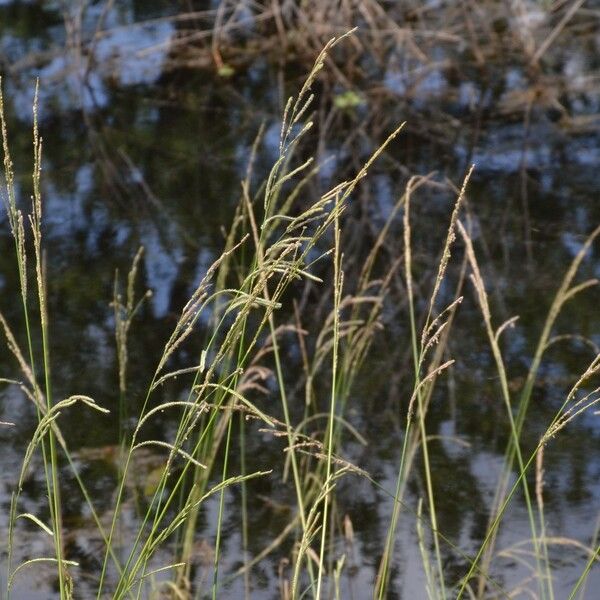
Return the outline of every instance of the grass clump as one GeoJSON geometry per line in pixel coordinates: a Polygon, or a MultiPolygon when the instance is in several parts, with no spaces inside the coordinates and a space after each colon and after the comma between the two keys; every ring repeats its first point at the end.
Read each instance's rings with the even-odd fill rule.
{"type": "MultiPolygon", "coordinates": [[[[311,128],[312,86],[338,38],[325,45],[297,96],[288,100],[283,117],[278,157],[263,184],[252,182],[252,164],[262,132],[258,136],[242,186],[242,196],[220,257],[209,267],[179,315],[158,359],[138,414],[129,412],[128,342],[135,316],[150,294],[135,295],[142,250],[134,258],[123,293],[116,276],[113,301],[118,370],[118,415],[105,416],[108,411],[85,394],[59,399],[53,396],[40,184],[42,157],[35,102],[33,196],[29,215],[19,209],[5,122],[2,115],[6,208],[14,243],[25,334],[23,346],[2,314],[0,321],[8,349],[17,362],[23,381],[2,380],[19,387],[35,408],[38,423],[24,456],[21,474],[12,497],[9,521],[6,596],[27,569],[44,562],[55,566],[60,599],[78,597],[79,567],[66,550],[61,483],[62,467],[69,467],[93,519],[102,549],[97,573],[86,574],[97,598],[194,597],[226,598],[229,578],[243,577],[246,597],[252,596],[250,573],[257,564],[274,551],[287,552],[291,575],[281,580],[282,598],[340,598],[348,553],[339,551],[341,513],[335,492],[351,476],[365,479],[391,499],[391,510],[371,595],[380,600],[390,596],[399,518],[413,518],[426,582],[423,594],[431,598],[510,596],[493,574],[498,530],[506,510],[518,489],[522,490],[528,514],[536,591],[540,598],[555,598],[548,547],[556,541],[547,535],[543,497],[543,449],[569,422],[598,403],[598,389],[579,396],[578,390],[597,375],[600,358],[595,357],[545,431],[532,453],[524,453],[522,439],[533,387],[558,316],[565,303],[596,282],[573,283],[580,264],[600,230],[594,230],[573,261],[549,311],[523,390],[516,401],[510,392],[501,339],[515,319],[496,327],[467,219],[463,224],[470,168],[458,193],[429,295],[417,289],[414,278],[411,202],[418,189],[429,182],[427,177],[412,177],[354,278],[347,276],[344,248],[344,212],[356,187],[401,128],[394,130],[354,177],[337,184],[304,207],[299,200],[308,182],[319,172],[312,159],[302,160],[299,149],[311,128]],[[498,377],[509,429],[503,468],[482,545],[476,553],[465,552],[445,532],[439,517],[428,417],[438,380],[453,366],[449,341],[468,277],[472,281],[498,377]],[[375,336],[382,328],[386,296],[398,276],[403,280],[410,336],[411,384],[404,410],[395,491],[388,490],[371,475],[344,456],[344,439],[366,440],[347,418],[352,391],[375,336]],[[110,510],[101,514],[81,475],[58,417],[76,404],[119,422],[119,472],[110,510]],[[282,533],[254,557],[249,554],[249,489],[254,480],[276,477],[290,478],[295,502],[282,533]],[[290,324],[280,311],[305,281],[329,291],[328,312],[310,350],[297,309],[290,324]],[[223,573],[223,542],[227,492],[239,489],[240,535],[245,561],[234,573],[223,573]],[[23,509],[23,482],[38,453],[43,466],[48,504],[48,520],[23,509]],[[136,503],[134,525],[129,517],[136,457],[151,448],[163,458],[143,502],[136,503]],[[254,470],[248,468],[249,437],[255,434],[285,441],[280,463],[254,470]],[[14,553],[24,521],[52,540],[53,554],[15,562],[14,553]],[[214,510],[214,548],[205,579],[195,576],[201,511],[210,505],[214,510]],[[286,339],[295,336],[302,361],[301,394],[295,394],[284,365],[286,339]],[[381,257],[397,216],[402,215],[403,253],[386,263],[381,257]],[[173,357],[194,340],[202,347],[196,360],[184,368],[173,368],[173,357]],[[457,236],[463,250],[458,279],[450,295],[447,276],[457,236]],[[459,581],[448,575],[443,552],[457,554],[467,567],[459,581]],[[176,425],[161,438],[146,436],[147,429],[166,414],[176,425]],[[417,473],[424,480],[424,493],[413,508],[406,487],[417,473]],[[161,392],[177,379],[187,381],[185,396],[165,399],[161,392]],[[331,263],[332,282],[322,282],[319,266],[331,263]],[[279,407],[267,406],[264,396],[279,396],[279,407]],[[304,396],[300,407],[290,399],[304,396]]],[[[576,596],[599,553],[586,547],[586,561],[571,597],[576,596]]],[[[352,523],[345,519],[343,538],[352,540],[352,523]]]]}

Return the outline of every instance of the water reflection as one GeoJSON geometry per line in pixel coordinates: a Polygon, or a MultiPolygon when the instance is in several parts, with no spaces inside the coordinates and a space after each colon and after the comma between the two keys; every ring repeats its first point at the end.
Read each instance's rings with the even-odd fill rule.
{"type": "MultiPolygon", "coordinates": [[[[111,301],[115,268],[125,274],[138,246],[144,245],[143,286],[155,292],[135,323],[131,349],[131,397],[140,401],[157,357],[177,313],[223,244],[222,228],[231,220],[250,149],[262,121],[267,129],[256,160],[257,180],[276,157],[282,100],[304,75],[301,63],[291,60],[284,74],[266,51],[239,65],[231,78],[217,77],[192,44],[184,61],[179,41],[189,35],[188,23],[172,19],[176,7],[165,1],[72,5],[65,14],[57,3],[0,1],[0,51],[5,99],[21,198],[29,195],[31,105],[36,76],[40,78],[40,112],[45,151],[43,180],[56,394],[86,393],[116,411],[118,394],[111,301]]],[[[424,285],[444,234],[453,194],[444,178],[457,181],[471,161],[478,167],[468,197],[477,242],[482,249],[492,298],[499,318],[522,317],[504,345],[512,384],[517,391],[530,362],[550,298],[587,232],[600,221],[599,184],[594,168],[600,159],[597,125],[600,97],[593,83],[599,37],[593,35],[558,39],[545,73],[531,72],[515,54],[489,56],[482,66],[452,36],[427,47],[426,61],[416,52],[388,51],[382,64],[364,66],[346,80],[321,81],[314,139],[319,160],[326,161],[316,187],[357,169],[394,123],[408,119],[407,129],[377,166],[351,206],[347,241],[357,255],[367,251],[411,173],[437,172],[434,182],[414,204],[415,261],[424,285]],[[337,107],[328,98],[346,93],[344,85],[357,86],[366,105],[337,107]]],[[[443,533],[471,554],[481,544],[507,438],[506,424],[476,303],[469,290],[454,327],[459,332],[449,346],[458,363],[431,406],[431,429],[439,438],[432,458],[443,533]]],[[[402,418],[398,408],[411,374],[403,369],[407,356],[397,350],[407,336],[404,289],[399,285],[386,309],[386,330],[370,353],[369,364],[350,398],[350,417],[370,443],[367,448],[349,442],[344,452],[390,491],[394,488],[402,418]]],[[[553,534],[590,542],[599,499],[598,418],[590,413],[563,432],[546,454],[546,515],[553,534]]],[[[391,498],[359,478],[350,478],[339,487],[339,512],[351,519],[355,535],[345,597],[369,597],[391,511],[391,498]]],[[[118,466],[116,425],[83,412],[64,415],[72,449],[103,516],[108,519],[118,466]]],[[[590,349],[575,338],[556,345],[545,360],[531,409],[535,416],[525,437],[534,446],[576,375],[591,358],[590,349]]],[[[275,480],[254,482],[250,511],[250,555],[256,555],[287,526],[294,494],[275,480]]],[[[1,432],[5,454],[1,498],[5,515],[26,440],[33,431],[34,415],[17,388],[1,390],[2,418],[17,425],[1,432]]],[[[65,522],[73,529],[68,552],[83,565],[82,596],[92,591],[101,540],[91,537],[89,516],[73,491],[67,498],[65,522]]],[[[414,533],[408,519],[401,523],[391,597],[422,598],[424,581],[414,533]]],[[[598,291],[590,290],[565,309],[556,331],[584,336],[599,344],[598,291]]],[[[0,308],[11,322],[19,323],[20,309],[14,299],[17,283],[7,222],[0,217],[0,308]]],[[[226,516],[223,573],[232,574],[242,562],[235,490],[226,516]]],[[[285,544],[252,572],[257,598],[277,597],[279,560],[291,551],[285,544]]],[[[210,574],[215,504],[209,504],[203,514],[196,576],[210,574]]],[[[514,502],[499,544],[504,549],[522,541],[527,528],[524,507],[514,502]]],[[[249,439],[248,469],[263,469],[282,448],[258,436],[249,439]]],[[[23,495],[32,514],[44,509],[44,482],[35,468],[23,495]]],[[[561,553],[552,557],[561,568],[557,591],[570,590],[582,564],[561,553]]],[[[48,574],[40,570],[32,584],[20,584],[15,597],[49,597],[48,574]]],[[[138,492],[149,485],[161,458],[148,453],[136,467],[138,492]]],[[[528,574],[508,553],[497,579],[509,588],[528,574]]],[[[443,549],[448,581],[457,581],[467,565],[457,551],[443,549]]],[[[519,30],[530,31],[544,20],[544,10],[531,8],[517,17],[519,30]]],[[[44,554],[33,530],[22,534],[21,558],[44,554]]],[[[598,247],[583,263],[581,277],[599,277],[598,247]]],[[[236,17],[252,32],[256,23],[247,5],[236,17]]],[[[424,497],[423,482],[416,476],[410,488],[411,498],[424,497]]],[[[3,353],[0,359],[1,374],[13,372],[12,361],[3,353]]],[[[77,487],[65,466],[63,477],[68,493],[77,487]]],[[[239,578],[227,590],[231,597],[242,597],[239,578]]],[[[311,292],[310,307],[319,316],[318,292],[311,292]]],[[[299,357],[290,354],[289,373],[298,371],[299,357]]],[[[391,250],[401,252],[400,223],[391,250]]],[[[495,22],[494,28],[513,30],[511,23],[495,22]]],[[[134,521],[137,507],[127,506],[128,515],[134,521]]],[[[592,572],[591,590],[599,576],[592,572]]]]}

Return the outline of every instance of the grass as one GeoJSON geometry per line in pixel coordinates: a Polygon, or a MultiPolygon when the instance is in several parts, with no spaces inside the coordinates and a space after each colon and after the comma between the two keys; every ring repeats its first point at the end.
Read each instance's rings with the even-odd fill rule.
{"type": "MultiPolygon", "coordinates": [[[[479,263],[466,200],[472,167],[458,192],[429,294],[414,282],[411,200],[428,177],[412,177],[365,259],[350,273],[344,250],[345,210],[359,183],[403,127],[396,128],[353,177],[338,183],[307,206],[299,202],[308,183],[318,174],[318,166],[298,156],[312,126],[313,85],[327,58],[344,36],[332,39],[319,54],[301,90],[285,104],[278,156],[265,182],[254,182],[252,165],[262,132],[258,134],[242,189],[242,195],[221,255],[208,269],[179,315],[159,357],[139,414],[130,415],[131,393],[128,378],[128,342],[137,314],[150,294],[136,295],[142,250],[135,256],[123,290],[116,274],[113,301],[118,379],[119,414],[110,415],[89,396],[53,397],[49,332],[48,295],[45,277],[41,180],[42,148],[34,105],[33,203],[25,215],[17,197],[2,104],[5,203],[15,249],[15,267],[19,275],[24,332],[16,336],[7,320],[0,314],[7,349],[16,361],[23,381],[2,380],[20,388],[37,413],[37,426],[25,452],[20,478],[13,492],[10,511],[4,596],[10,598],[14,583],[41,562],[56,570],[57,594],[62,599],[80,597],[81,569],[67,554],[61,479],[63,464],[71,470],[95,524],[102,548],[99,572],[88,574],[97,599],[226,597],[231,577],[243,577],[246,597],[252,597],[251,570],[270,553],[285,553],[291,574],[281,578],[281,598],[342,598],[348,554],[339,550],[341,538],[351,539],[351,524],[340,534],[341,515],[336,492],[344,483],[361,477],[392,502],[371,595],[380,600],[390,596],[400,518],[415,524],[425,583],[422,595],[434,599],[512,597],[497,577],[498,533],[507,509],[521,489],[528,515],[531,580],[530,592],[538,598],[556,598],[549,548],[558,541],[549,536],[544,512],[543,451],[574,419],[594,408],[600,398],[592,383],[600,370],[600,355],[593,359],[529,453],[523,438],[534,386],[562,308],[597,281],[574,282],[582,262],[600,232],[594,229],[573,260],[550,307],[524,387],[516,399],[511,392],[502,342],[516,319],[496,324],[479,263]],[[508,432],[503,468],[481,547],[472,553],[445,534],[446,524],[440,520],[428,417],[437,384],[460,358],[449,357],[454,322],[470,278],[499,381],[499,400],[505,407],[508,432]],[[393,492],[344,456],[346,439],[366,440],[351,422],[349,407],[353,390],[374,339],[383,327],[386,298],[396,277],[403,280],[410,333],[411,386],[404,405],[402,443],[398,451],[396,486],[393,492]],[[76,404],[118,422],[121,460],[111,510],[103,514],[84,483],[59,417],[76,404]],[[254,557],[250,555],[249,494],[256,479],[278,481],[276,473],[290,478],[295,502],[282,533],[254,557]],[[226,499],[234,487],[240,490],[239,518],[244,564],[232,574],[222,566],[226,499]],[[313,344],[307,345],[296,300],[305,283],[320,287],[330,307],[313,344]],[[137,502],[133,531],[129,511],[136,456],[149,448],[165,457],[144,503],[137,502]],[[214,552],[206,578],[199,584],[194,563],[203,509],[215,506],[214,552]],[[24,480],[41,456],[48,502],[47,518],[27,512],[23,498],[24,480]],[[258,470],[249,469],[246,454],[253,435],[285,441],[280,463],[258,470]],[[15,556],[25,521],[52,543],[52,553],[17,562],[15,556]],[[304,403],[283,363],[290,344],[301,353],[304,403]],[[403,252],[390,260],[383,252],[398,216],[402,214],[403,252]],[[146,436],[149,425],[166,415],[177,425],[165,439],[146,436]],[[183,349],[201,346],[199,356],[185,368],[173,369],[171,359],[183,349]],[[188,382],[185,396],[165,400],[159,391],[177,378],[188,382]],[[458,580],[449,573],[443,556],[449,551],[460,557],[466,568],[458,580]],[[406,489],[417,476],[424,481],[424,494],[414,502],[406,489]],[[457,261],[460,274],[449,296],[448,268],[457,261]],[[296,308],[292,322],[285,319],[284,305],[296,308]],[[278,396],[278,410],[263,399],[278,396]],[[332,272],[329,285],[318,275],[332,272]]],[[[597,530],[570,595],[576,598],[598,556],[597,530]]]]}

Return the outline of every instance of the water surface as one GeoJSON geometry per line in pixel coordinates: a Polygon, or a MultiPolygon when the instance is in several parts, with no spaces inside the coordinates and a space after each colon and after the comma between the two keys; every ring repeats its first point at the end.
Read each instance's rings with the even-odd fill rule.
{"type": "MultiPolygon", "coordinates": [[[[104,3],[90,4],[82,14],[61,12],[59,3],[0,1],[0,65],[19,195],[25,200],[30,194],[32,104],[36,78],[40,83],[40,126],[44,141],[43,186],[54,387],[58,397],[83,392],[114,412],[119,404],[111,302],[115,270],[125,274],[139,245],[145,248],[139,289],[152,289],[153,297],[136,319],[130,344],[130,415],[139,406],[156,361],[183,304],[224,244],[223,229],[231,222],[252,144],[262,123],[266,132],[257,152],[256,179],[265,174],[275,158],[284,97],[299,88],[307,67],[291,59],[284,69],[267,51],[237,65],[231,77],[218,77],[210,60],[183,68],[172,42],[188,24],[167,18],[176,10],[167,2],[121,2],[106,11],[104,3]]],[[[482,67],[457,43],[431,44],[422,65],[408,59],[402,49],[387,53],[384,64],[363,63],[363,76],[347,76],[359,101],[336,78],[316,84],[317,133],[312,139],[318,160],[325,163],[314,192],[354,172],[398,122],[408,123],[351,203],[345,228],[347,242],[356,256],[365,255],[411,174],[432,174],[433,184],[413,199],[414,268],[424,285],[441,249],[454,195],[448,182],[458,185],[471,162],[477,167],[468,192],[468,206],[497,324],[517,314],[520,318],[503,343],[512,389],[520,390],[555,290],[586,235],[600,222],[598,57],[600,52],[597,6],[590,1],[580,27],[560,38],[543,61],[541,71],[530,70],[520,53],[491,57],[482,67]]],[[[443,533],[470,554],[481,544],[508,433],[497,378],[474,295],[468,286],[448,349],[456,365],[436,391],[429,417],[434,481],[443,533]]],[[[348,417],[369,443],[366,447],[348,440],[343,452],[388,490],[394,489],[410,375],[405,297],[401,285],[391,293],[384,315],[384,327],[349,398],[348,417]]],[[[573,423],[547,448],[545,460],[545,506],[548,534],[590,545],[598,523],[600,491],[599,416],[590,412],[573,423]]],[[[340,484],[339,512],[350,517],[356,535],[352,547],[343,548],[349,564],[343,583],[344,598],[369,598],[391,512],[391,497],[354,476],[340,484]]],[[[63,426],[99,508],[108,512],[115,483],[117,423],[77,410],[64,415],[63,426]]],[[[594,358],[588,346],[574,338],[556,344],[544,359],[524,439],[532,450],[578,374],[594,358]]],[[[3,526],[25,446],[35,427],[35,412],[14,386],[0,390],[0,418],[16,425],[2,430],[3,468],[0,480],[3,526]]],[[[98,569],[99,541],[90,534],[89,515],[65,466],[65,524],[70,530],[67,553],[81,564],[78,598],[90,596],[98,569]]],[[[285,527],[293,494],[276,473],[270,481],[255,484],[250,505],[250,554],[257,554],[285,527]],[[276,511],[264,498],[280,503],[276,511]]],[[[412,517],[401,520],[390,598],[424,598],[424,578],[412,517]]],[[[554,333],[582,335],[600,345],[599,291],[591,288],[564,309],[554,333]]],[[[8,222],[0,216],[0,310],[18,328],[21,316],[8,222]]],[[[222,573],[224,581],[242,562],[237,491],[228,494],[222,573]]],[[[585,564],[581,551],[571,545],[552,548],[558,598],[566,597],[585,564]]],[[[278,568],[291,549],[285,545],[252,570],[253,598],[279,598],[278,568]]],[[[505,549],[528,538],[527,515],[520,495],[509,508],[498,546],[505,549]]],[[[14,598],[49,598],[55,593],[52,570],[41,568],[20,579],[14,598]]],[[[281,446],[258,434],[248,440],[249,469],[280,463],[281,446]]],[[[211,560],[216,505],[208,504],[202,515],[198,546],[198,579],[211,560]]],[[[30,475],[22,497],[28,511],[45,516],[44,481],[39,469],[30,475]]],[[[494,576],[509,591],[529,573],[512,557],[498,563],[494,576]]],[[[33,529],[20,532],[17,553],[23,560],[48,552],[33,529]]],[[[442,548],[448,581],[457,581],[465,571],[465,560],[451,548],[442,548]]],[[[135,468],[142,489],[161,460],[149,452],[135,468]]],[[[600,276],[597,244],[583,263],[577,280],[600,276]]],[[[318,295],[310,293],[303,317],[310,332],[318,330],[318,295]]],[[[409,487],[408,502],[413,508],[425,494],[423,478],[417,472],[409,487]]],[[[297,349],[289,348],[286,375],[292,381],[301,370],[297,349]]],[[[6,352],[0,354],[0,376],[12,377],[16,366],[6,352]]],[[[240,578],[225,586],[224,597],[244,597],[240,578]]],[[[460,264],[459,250],[443,295],[450,297],[460,264]]],[[[595,567],[583,597],[593,599],[600,575],[595,567]]],[[[401,221],[397,222],[390,248],[402,252],[401,221]]],[[[149,435],[163,435],[172,425],[165,419],[149,435]]],[[[542,18],[538,10],[530,7],[529,19],[542,18]]],[[[177,356],[182,366],[190,356],[177,356]]]]}

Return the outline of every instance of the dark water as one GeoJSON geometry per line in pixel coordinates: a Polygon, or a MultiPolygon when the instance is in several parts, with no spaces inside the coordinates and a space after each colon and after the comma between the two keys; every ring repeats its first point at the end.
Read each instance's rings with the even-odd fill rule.
{"type": "MultiPolygon", "coordinates": [[[[215,76],[213,68],[181,68],[168,44],[184,25],[165,18],[182,8],[162,1],[88,5],[79,24],[75,4],[65,12],[56,2],[0,2],[0,66],[19,194],[26,199],[30,193],[32,101],[36,78],[40,80],[40,124],[44,140],[43,185],[55,395],[86,394],[117,411],[118,388],[111,301],[115,269],[125,274],[139,245],[145,246],[141,280],[155,294],[133,324],[130,349],[130,415],[134,412],[182,304],[223,245],[223,233],[238,199],[250,149],[262,122],[267,129],[257,157],[257,175],[264,174],[276,156],[283,99],[300,87],[307,66],[291,60],[284,70],[267,52],[238,67],[231,78],[215,76]]],[[[436,183],[413,200],[415,271],[425,279],[441,247],[454,196],[446,182],[458,183],[471,162],[477,165],[467,200],[497,324],[517,314],[521,319],[506,337],[505,350],[511,386],[519,391],[555,290],[586,236],[600,221],[600,182],[599,7],[591,2],[580,26],[559,39],[537,73],[526,67],[518,54],[493,58],[478,68],[469,52],[439,44],[428,49],[429,64],[415,75],[400,52],[388,54],[385,64],[365,64],[366,76],[349,79],[363,99],[357,106],[343,107],[344,85],[325,81],[317,84],[317,159],[329,159],[315,187],[353,173],[396,123],[407,120],[406,129],[376,166],[349,209],[346,242],[357,257],[367,251],[411,173],[432,173],[436,183]]],[[[442,532],[470,553],[480,544],[509,432],[493,363],[472,290],[467,288],[448,350],[457,365],[436,392],[430,414],[433,470],[442,532]]],[[[349,443],[345,454],[389,490],[394,488],[408,382],[406,310],[400,286],[385,311],[385,326],[350,397],[348,417],[369,442],[367,447],[349,443]]],[[[600,514],[600,427],[598,415],[588,412],[562,432],[546,451],[545,506],[548,534],[591,545],[600,514]]],[[[356,535],[342,589],[348,598],[369,598],[391,511],[391,498],[359,478],[342,483],[339,509],[351,517],[356,535]]],[[[109,510],[116,468],[109,451],[119,439],[116,423],[76,410],[64,416],[63,427],[99,507],[109,510]]],[[[534,447],[574,380],[594,357],[588,346],[574,339],[557,345],[546,355],[534,393],[525,438],[534,447]]],[[[35,415],[29,403],[12,387],[0,390],[1,419],[17,424],[2,431],[3,467],[0,480],[3,527],[25,444],[34,429],[35,415]]],[[[90,533],[88,513],[65,466],[65,522],[70,528],[69,553],[90,576],[82,579],[79,598],[92,590],[100,546],[90,533]]],[[[400,520],[392,597],[424,598],[424,578],[412,518],[400,520]]],[[[250,554],[258,554],[286,525],[291,491],[274,480],[254,492],[281,501],[282,511],[273,511],[260,499],[251,500],[250,554]]],[[[556,325],[556,334],[577,334],[600,344],[599,290],[590,289],[566,307],[556,325]]],[[[19,327],[18,283],[6,217],[0,218],[0,308],[9,321],[19,327]]],[[[561,545],[552,548],[558,598],[566,597],[587,560],[579,547],[561,545]]],[[[237,494],[228,496],[222,573],[225,577],[242,563],[237,494]]],[[[254,598],[278,598],[278,564],[290,549],[284,547],[253,569],[254,598]]],[[[527,513],[520,497],[510,506],[498,547],[506,548],[528,537],[527,513]]],[[[17,584],[15,598],[51,597],[51,569],[37,568],[17,584]]],[[[249,442],[252,469],[280,462],[281,448],[257,436],[249,442]]],[[[509,591],[530,574],[512,558],[498,560],[495,576],[509,591]]],[[[41,474],[29,478],[23,495],[27,511],[45,515],[44,483],[41,474]]],[[[216,506],[208,505],[202,517],[200,555],[213,547],[216,506]]],[[[48,552],[32,530],[23,532],[17,554],[24,559],[48,552]]],[[[450,549],[443,548],[447,580],[455,582],[465,571],[465,562],[450,549]]],[[[582,265],[577,280],[600,276],[597,244],[582,265]]],[[[137,468],[141,487],[159,463],[149,454],[137,468]]],[[[412,506],[425,494],[423,478],[415,476],[407,495],[412,506]]],[[[16,368],[7,352],[0,353],[0,376],[13,377],[16,368]]],[[[582,597],[594,599],[600,576],[596,567],[582,597]]],[[[300,372],[299,358],[292,348],[287,359],[289,378],[300,372]]],[[[239,578],[223,597],[243,597],[239,578]]],[[[401,252],[401,222],[390,247],[401,252]]],[[[534,2],[528,18],[542,18],[534,2]]],[[[317,303],[313,294],[305,314],[309,315],[317,303]]]]}

